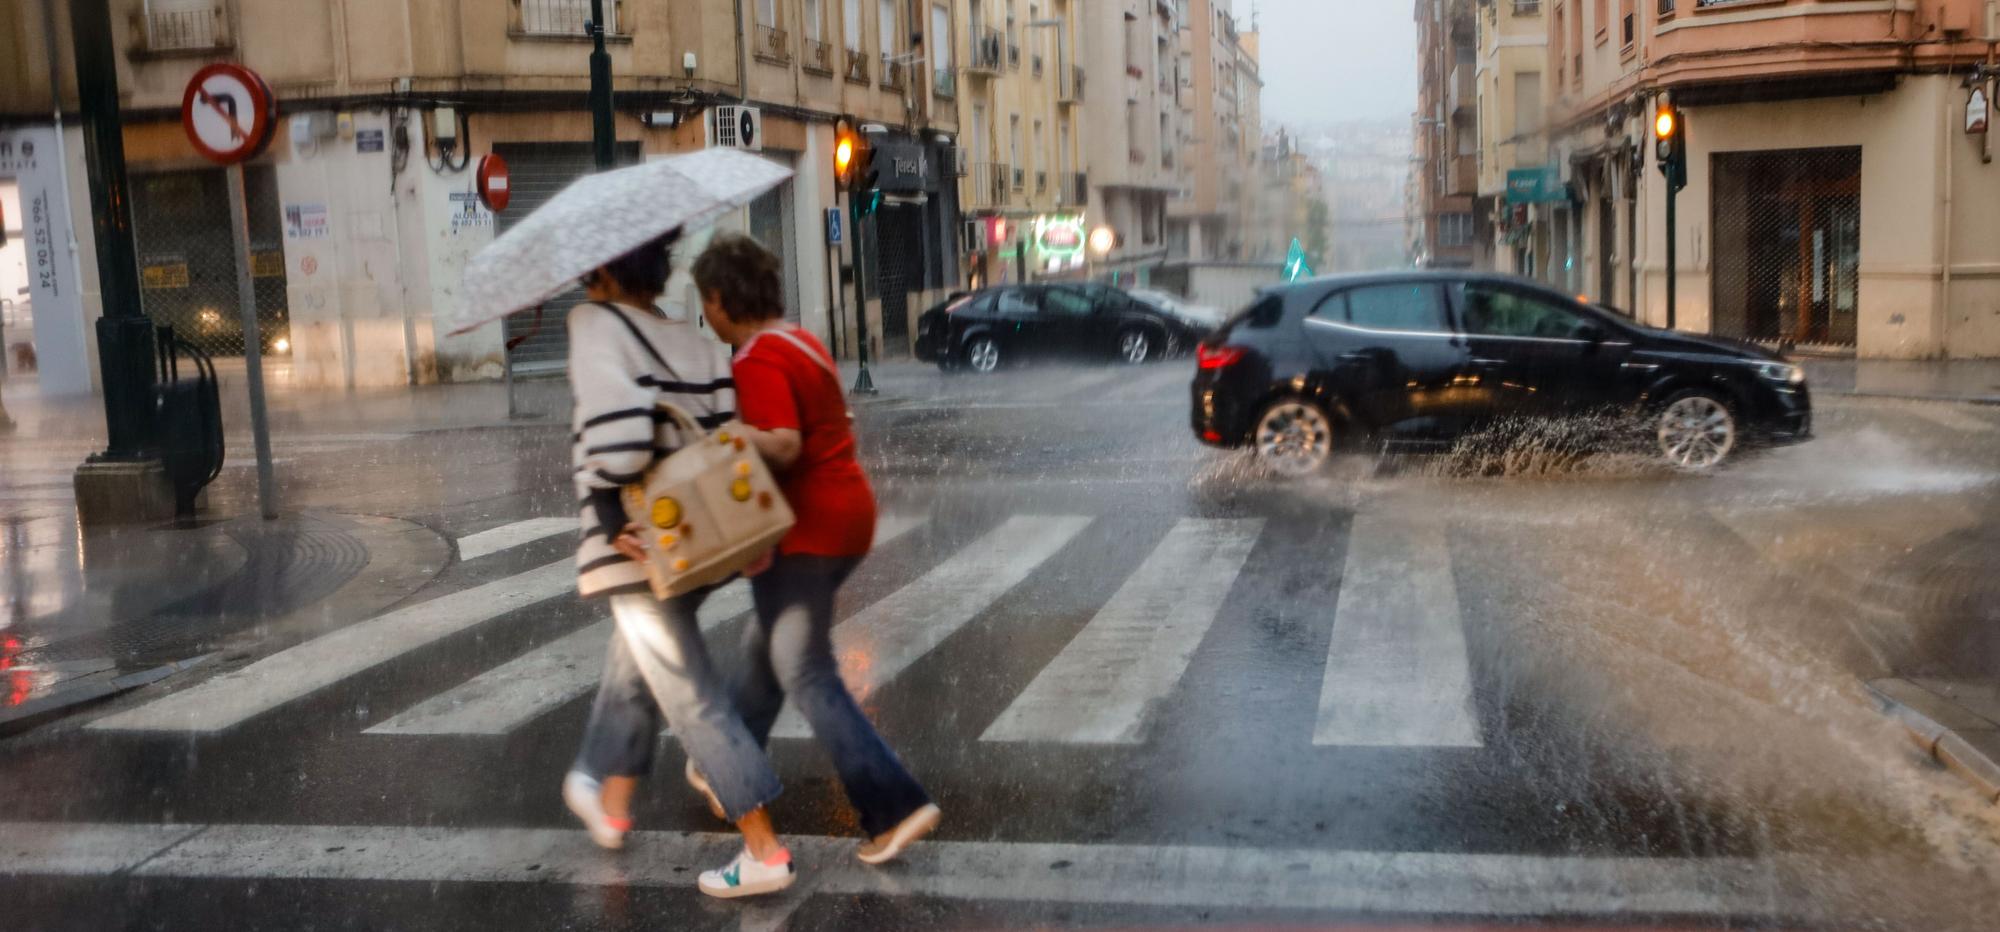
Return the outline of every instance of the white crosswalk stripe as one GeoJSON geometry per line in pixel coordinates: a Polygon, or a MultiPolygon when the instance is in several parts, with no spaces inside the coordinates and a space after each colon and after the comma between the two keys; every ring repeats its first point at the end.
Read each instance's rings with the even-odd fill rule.
{"type": "Polygon", "coordinates": [[[1322,745],[1483,747],[1473,704],[1467,651],[1443,525],[1362,514],[1353,520],[1312,743],[1322,745]]]}
{"type": "MultiPolygon", "coordinates": [[[[832,644],[843,679],[857,699],[863,701],[1004,596],[1090,524],[1092,519],[1084,516],[1016,515],[917,580],[835,627],[832,644]]],[[[773,728],[773,737],[807,738],[812,733],[796,710],[787,710],[773,728]]]]}
{"type": "Polygon", "coordinates": [[[1180,521],[1110,601],[986,731],[981,740],[1138,744],[1154,707],[1171,692],[1186,669],[1256,541],[1263,522],[1253,519],[1187,519],[1180,521]]]}
{"type": "MultiPolygon", "coordinates": [[[[366,730],[368,734],[435,735],[442,734],[503,735],[588,692],[596,687],[613,624],[604,620],[527,653],[366,730]]],[[[740,580],[715,591],[696,613],[704,633],[752,609],[748,584],[740,580]]],[[[875,546],[883,546],[922,525],[925,517],[913,515],[886,515],[878,524],[875,546]]],[[[564,519],[572,529],[575,519],[564,519]]]]}
{"type": "Polygon", "coordinates": [[[575,516],[563,517],[537,518],[514,522],[459,538],[458,543],[459,559],[468,561],[509,549],[513,547],[565,533],[578,533],[579,521],[575,516]]]}
{"type": "Polygon", "coordinates": [[[99,719],[88,726],[95,729],[176,732],[218,732],[431,643],[505,614],[575,591],[574,560],[564,559],[524,573],[439,597],[357,623],[264,658],[245,667],[130,710],[99,719]]]}

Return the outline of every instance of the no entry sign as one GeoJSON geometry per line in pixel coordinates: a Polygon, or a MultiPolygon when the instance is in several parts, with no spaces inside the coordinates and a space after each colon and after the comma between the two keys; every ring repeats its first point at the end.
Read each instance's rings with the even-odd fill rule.
{"type": "Polygon", "coordinates": [[[476,173],[477,192],[481,200],[489,210],[497,213],[505,210],[510,200],[510,180],[505,160],[497,154],[489,154],[481,158],[476,173]]]}
{"type": "Polygon", "coordinates": [[[239,163],[260,153],[273,134],[276,123],[275,99],[268,86],[255,72],[236,64],[218,63],[205,66],[192,77],[184,94],[182,113],[183,125],[193,146],[205,157],[222,164],[239,163]]]}

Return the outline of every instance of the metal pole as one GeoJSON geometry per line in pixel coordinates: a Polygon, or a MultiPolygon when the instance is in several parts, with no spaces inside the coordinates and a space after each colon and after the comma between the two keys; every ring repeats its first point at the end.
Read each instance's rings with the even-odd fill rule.
{"type": "Polygon", "coordinates": [[[612,103],[612,80],[610,59],[606,47],[606,35],[603,0],[591,0],[591,18],[587,28],[593,40],[593,49],[589,59],[590,86],[589,103],[592,116],[595,164],[598,170],[607,170],[615,166],[615,128],[612,103]]]}
{"type": "Polygon", "coordinates": [[[1666,329],[1675,329],[1676,323],[1676,207],[1675,180],[1670,173],[1668,177],[1665,210],[1666,242],[1666,329]]]}
{"type": "Polygon", "coordinates": [[[246,374],[258,475],[259,498],[262,516],[267,520],[277,517],[277,511],[261,357],[262,350],[251,262],[244,170],[240,163],[229,165],[227,182],[237,273],[238,294],[245,346],[246,374]]]}
{"type": "Polygon", "coordinates": [[[853,240],[853,258],[857,319],[856,324],[859,370],[851,395],[872,395],[878,394],[868,367],[870,338],[867,320],[864,264],[863,232],[860,220],[860,199],[864,192],[849,192],[850,234],[853,240]]]}
{"type": "Polygon", "coordinates": [[[156,375],[152,325],[142,312],[132,225],[116,64],[119,56],[114,45],[108,0],[75,0],[70,6],[76,70],[103,316],[96,323],[108,440],[102,459],[137,460],[151,457],[156,446],[153,394],[156,375]]]}

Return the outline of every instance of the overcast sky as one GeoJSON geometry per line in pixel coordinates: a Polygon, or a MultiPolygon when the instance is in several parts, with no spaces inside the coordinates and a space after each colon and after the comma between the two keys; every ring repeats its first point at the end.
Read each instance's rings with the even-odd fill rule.
{"type": "MultiPolygon", "coordinates": [[[[1266,123],[1312,123],[1407,116],[1414,107],[1416,81],[1414,4],[1409,0],[1256,0],[1261,30],[1261,71],[1265,84],[1262,103],[1266,123]]],[[[1234,0],[1239,22],[1247,25],[1253,4],[1250,0],[1234,0]]]]}

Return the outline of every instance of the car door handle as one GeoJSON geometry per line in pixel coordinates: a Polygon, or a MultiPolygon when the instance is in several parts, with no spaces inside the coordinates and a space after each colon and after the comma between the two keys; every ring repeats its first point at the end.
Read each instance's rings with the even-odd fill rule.
{"type": "Polygon", "coordinates": [[[1483,366],[1497,366],[1504,365],[1506,361],[1501,359],[1477,357],[1473,357],[1468,360],[1474,365],[1483,366]]]}
{"type": "Polygon", "coordinates": [[[1348,361],[1373,361],[1378,357],[1374,354],[1365,352],[1351,352],[1338,355],[1339,360],[1348,361]]]}

